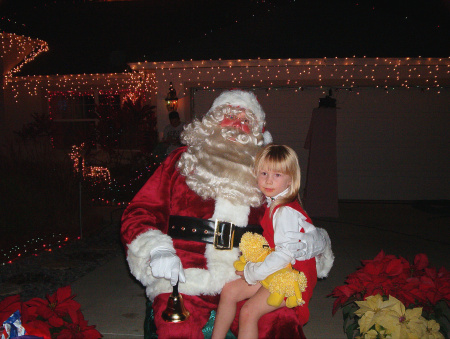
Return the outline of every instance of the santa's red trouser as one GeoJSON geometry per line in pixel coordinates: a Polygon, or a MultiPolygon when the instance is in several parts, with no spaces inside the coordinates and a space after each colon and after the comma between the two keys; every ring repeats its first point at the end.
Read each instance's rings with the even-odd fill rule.
{"type": "MultiPolygon", "coordinates": [[[[192,296],[183,294],[184,305],[191,315],[186,321],[178,323],[173,323],[165,322],[162,318],[162,313],[166,308],[168,299],[170,295],[169,292],[156,297],[153,303],[154,317],[157,333],[159,339],[174,338],[198,339],[204,337],[202,330],[208,321],[212,310],[216,310],[220,296],[192,296]]],[[[259,327],[259,338],[305,338],[303,333],[302,326],[294,310],[284,307],[263,316],[258,323],[259,327]]],[[[238,303],[238,311],[235,319],[231,327],[233,334],[237,336],[238,326],[239,310],[245,301],[238,303]]]]}

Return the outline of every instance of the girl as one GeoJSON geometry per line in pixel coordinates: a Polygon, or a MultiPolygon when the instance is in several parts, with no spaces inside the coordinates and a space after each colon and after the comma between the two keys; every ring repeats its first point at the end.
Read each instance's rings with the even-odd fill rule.
{"type": "Polygon", "coordinates": [[[287,248],[288,239],[285,232],[305,232],[305,228],[314,227],[301,205],[299,195],[301,176],[297,155],[290,147],[282,145],[268,145],[256,156],[254,171],[259,189],[265,195],[267,202],[265,214],[261,222],[263,233],[271,248],[275,248],[275,251],[268,255],[263,262],[255,263],[247,263],[243,272],[236,272],[241,278],[226,284],[222,290],[213,331],[212,338],[224,338],[235,318],[238,302],[248,299],[242,307],[239,316],[239,338],[258,338],[258,321],[263,315],[285,306],[284,300],[278,308],[267,304],[269,291],[258,283],[269,275],[283,268],[290,263],[299,271],[304,273],[307,279],[307,290],[301,294],[305,304],[295,308],[300,324],[304,325],[309,319],[308,303],[312,295],[312,291],[317,281],[316,263],[314,258],[303,261],[296,261],[293,255],[287,248]]]}

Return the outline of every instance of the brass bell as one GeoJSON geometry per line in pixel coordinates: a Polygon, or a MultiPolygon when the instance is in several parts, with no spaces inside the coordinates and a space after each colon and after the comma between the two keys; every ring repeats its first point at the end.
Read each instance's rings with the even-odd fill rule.
{"type": "Polygon", "coordinates": [[[178,281],[177,284],[173,287],[173,291],[168,300],[166,309],[163,311],[162,316],[163,320],[167,322],[171,322],[175,323],[180,322],[187,320],[190,315],[189,311],[185,308],[182,296],[178,291],[178,281]]]}

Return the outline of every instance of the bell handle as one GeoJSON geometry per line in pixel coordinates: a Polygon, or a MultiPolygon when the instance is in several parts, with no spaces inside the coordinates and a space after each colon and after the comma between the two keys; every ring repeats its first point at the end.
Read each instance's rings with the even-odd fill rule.
{"type": "Polygon", "coordinates": [[[175,297],[179,295],[178,286],[178,280],[174,286],[173,285],[173,290],[172,295],[175,297]]]}

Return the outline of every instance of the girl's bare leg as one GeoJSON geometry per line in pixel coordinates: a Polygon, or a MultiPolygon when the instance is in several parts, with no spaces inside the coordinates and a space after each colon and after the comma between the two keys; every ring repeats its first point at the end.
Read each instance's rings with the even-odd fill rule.
{"type": "Polygon", "coordinates": [[[285,302],[283,301],[280,306],[276,307],[267,304],[267,299],[270,293],[267,289],[258,284],[256,285],[261,286],[256,293],[248,300],[244,304],[241,309],[239,317],[239,328],[238,339],[252,338],[250,339],[258,338],[258,322],[260,318],[264,315],[277,309],[285,306],[285,302]]]}
{"type": "Polygon", "coordinates": [[[236,315],[236,304],[240,301],[249,298],[255,294],[261,286],[260,284],[253,285],[249,285],[242,279],[238,279],[226,284],[222,290],[218,307],[215,321],[211,339],[225,338],[226,335],[236,315]]]}

